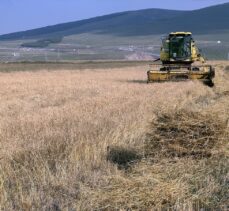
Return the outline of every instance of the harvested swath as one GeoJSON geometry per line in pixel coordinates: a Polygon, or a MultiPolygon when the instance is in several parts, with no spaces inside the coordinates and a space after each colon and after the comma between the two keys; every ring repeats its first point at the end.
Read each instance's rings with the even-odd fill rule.
{"type": "Polygon", "coordinates": [[[203,114],[199,112],[196,112],[184,110],[177,110],[164,113],[160,113],[157,117],[156,120],[151,123],[150,130],[151,130],[147,135],[147,139],[145,145],[146,156],[154,156],[173,157],[180,157],[191,156],[195,158],[210,157],[212,154],[212,150],[219,144],[223,136],[224,131],[226,126],[216,115],[207,113],[208,114],[203,114]]]}
{"type": "Polygon", "coordinates": [[[179,184],[175,181],[168,182],[162,182],[154,178],[155,175],[152,174],[147,177],[142,176],[122,177],[114,177],[110,178],[110,182],[107,186],[102,188],[95,191],[91,190],[87,190],[87,194],[83,197],[89,197],[92,204],[95,209],[93,210],[102,210],[106,211],[111,210],[152,210],[149,208],[159,208],[156,210],[167,210],[166,208],[170,207],[174,207],[175,203],[175,199],[179,197],[184,197],[187,188],[186,188],[184,184],[179,184]]]}

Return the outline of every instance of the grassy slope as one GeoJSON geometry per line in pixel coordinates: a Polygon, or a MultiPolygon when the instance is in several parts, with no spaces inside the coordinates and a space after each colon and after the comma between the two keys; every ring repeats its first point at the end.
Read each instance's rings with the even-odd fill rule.
{"type": "Polygon", "coordinates": [[[134,36],[156,34],[167,33],[171,31],[192,31],[195,33],[212,33],[229,30],[228,15],[229,3],[221,5],[214,6],[203,9],[191,11],[178,11],[157,9],[153,9],[134,11],[113,14],[90,19],[52,26],[21,32],[0,36],[0,39],[17,39],[33,37],[37,38],[45,36],[66,36],[83,33],[91,33],[108,34],[122,36],[134,36]]]}
{"type": "Polygon", "coordinates": [[[0,36],[1,53],[0,51],[0,61],[35,61],[78,60],[119,59],[136,58],[131,55],[140,54],[143,52],[148,55],[140,57],[140,59],[149,58],[153,54],[159,55],[159,49],[161,34],[173,31],[193,31],[196,39],[205,56],[210,59],[227,59],[229,50],[229,42],[228,38],[229,30],[228,16],[229,4],[224,4],[199,10],[191,11],[179,11],[152,9],[119,13],[80,21],[63,24],[22,32],[0,36]],[[48,45],[43,51],[34,49],[27,51],[20,47],[23,43],[29,46],[43,47],[48,45]],[[124,46],[135,46],[136,48],[134,52],[123,51],[118,48],[124,46]],[[46,42],[47,39],[62,40],[60,43],[51,44],[46,42]],[[223,43],[219,45],[215,42],[220,39],[223,43]],[[76,54],[75,49],[79,49],[80,54],[76,54]],[[15,51],[19,56],[13,56],[15,51]],[[147,50],[148,46],[152,49],[147,50]],[[86,46],[90,46],[89,50],[86,46]]]}
{"type": "MultiPolygon", "coordinates": [[[[121,51],[120,52],[119,47],[125,47],[134,46],[137,48],[136,52],[141,51],[146,51],[150,54],[159,54],[160,46],[161,40],[160,42],[161,35],[142,36],[128,37],[124,37],[107,35],[83,34],[79,34],[81,35],[76,35],[65,37],[61,44],[53,44],[48,47],[42,50],[38,49],[30,49],[30,52],[18,47],[24,42],[23,40],[13,41],[0,41],[1,48],[6,50],[1,50],[0,55],[0,61],[46,61],[46,54],[48,61],[60,61],[79,60],[112,59],[110,60],[119,59],[124,59],[128,55],[135,53],[135,52],[121,51]],[[17,51],[20,55],[20,57],[13,57],[12,53],[17,51]],[[80,54],[76,55],[73,51],[75,49],[81,49],[80,54]],[[86,46],[90,46],[89,50],[86,46]],[[58,58],[58,50],[60,55],[58,58]],[[151,49],[146,49],[151,46],[151,49]],[[94,52],[91,55],[90,51],[94,52]],[[52,51],[53,48],[56,51],[52,51]]],[[[229,50],[228,33],[219,33],[215,34],[198,35],[194,34],[194,37],[198,44],[198,46],[204,51],[202,52],[208,59],[227,59],[228,54],[229,50]],[[222,40],[222,44],[217,44],[217,40],[222,40]]],[[[31,40],[28,42],[32,42],[35,40],[31,40]]]]}
{"type": "Polygon", "coordinates": [[[98,63],[98,69],[83,71],[71,70],[55,71],[35,71],[0,73],[0,117],[0,152],[1,156],[0,165],[0,209],[5,210],[28,210],[32,209],[41,210],[77,209],[82,210],[106,210],[129,209],[140,210],[170,208],[181,210],[197,210],[203,209],[221,210],[226,209],[228,190],[228,149],[228,129],[229,101],[228,66],[228,62],[221,62],[216,65],[217,74],[215,81],[216,86],[211,89],[197,82],[163,83],[145,84],[147,66],[120,68],[111,70],[100,68],[98,63]]]}
{"type": "Polygon", "coordinates": [[[67,23],[55,25],[23,32],[13,33],[8,35],[4,35],[0,36],[0,39],[18,39],[30,37],[35,37],[35,38],[44,36],[49,35],[47,36],[52,36],[57,35],[66,36],[83,33],[90,33],[96,31],[100,31],[104,30],[108,32],[109,30],[111,33],[111,29],[117,30],[120,26],[120,32],[123,31],[123,32],[130,27],[135,27],[140,24],[146,23],[150,23],[154,21],[166,18],[170,18],[184,12],[170,10],[154,9],[149,9],[147,10],[128,12],[119,13],[98,17],[85,20],[67,23]],[[126,27],[126,29],[123,28],[126,27]]]}

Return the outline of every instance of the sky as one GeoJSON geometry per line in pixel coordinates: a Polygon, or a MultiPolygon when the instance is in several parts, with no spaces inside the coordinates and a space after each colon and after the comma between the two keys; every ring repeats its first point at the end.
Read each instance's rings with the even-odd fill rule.
{"type": "Polygon", "coordinates": [[[117,12],[150,8],[176,9],[177,10],[191,10],[198,9],[209,6],[229,2],[229,0],[0,0],[0,34],[4,34],[14,32],[36,28],[61,23],[80,20],[88,18],[117,12]]]}

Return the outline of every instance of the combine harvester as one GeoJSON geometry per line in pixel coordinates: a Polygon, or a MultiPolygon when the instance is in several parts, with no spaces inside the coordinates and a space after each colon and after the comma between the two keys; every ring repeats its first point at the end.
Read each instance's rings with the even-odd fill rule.
{"type": "Polygon", "coordinates": [[[215,70],[211,65],[207,65],[204,58],[200,53],[190,32],[172,32],[167,36],[162,38],[162,45],[160,54],[160,58],[154,61],[161,61],[163,64],[151,64],[150,69],[147,73],[148,77],[148,82],[176,81],[185,80],[200,80],[209,86],[213,86],[214,84],[212,80],[215,75],[215,70]],[[199,62],[201,64],[195,64],[199,62]]]}

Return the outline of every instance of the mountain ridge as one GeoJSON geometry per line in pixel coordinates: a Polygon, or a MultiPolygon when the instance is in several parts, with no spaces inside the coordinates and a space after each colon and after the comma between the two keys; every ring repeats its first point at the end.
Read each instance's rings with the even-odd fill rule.
{"type": "Polygon", "coordinates": [[[148,9],[115,13],[108,15],[100,16],[93,18],[48,26],[35,29],[18,32],[2,35],[0,35],[0,40],[32,39],[40,39],[52,37],[63,37],[72,35],[85,33],[100,34],[111,34],[117,36],[137,36],[157,34],[167,33],[171,31],[192,31],[196,34],[215,33],[222,31],[229,31],[229,3],[226,3],[201,9],[189,11],[158,9],[148,9]]]}

